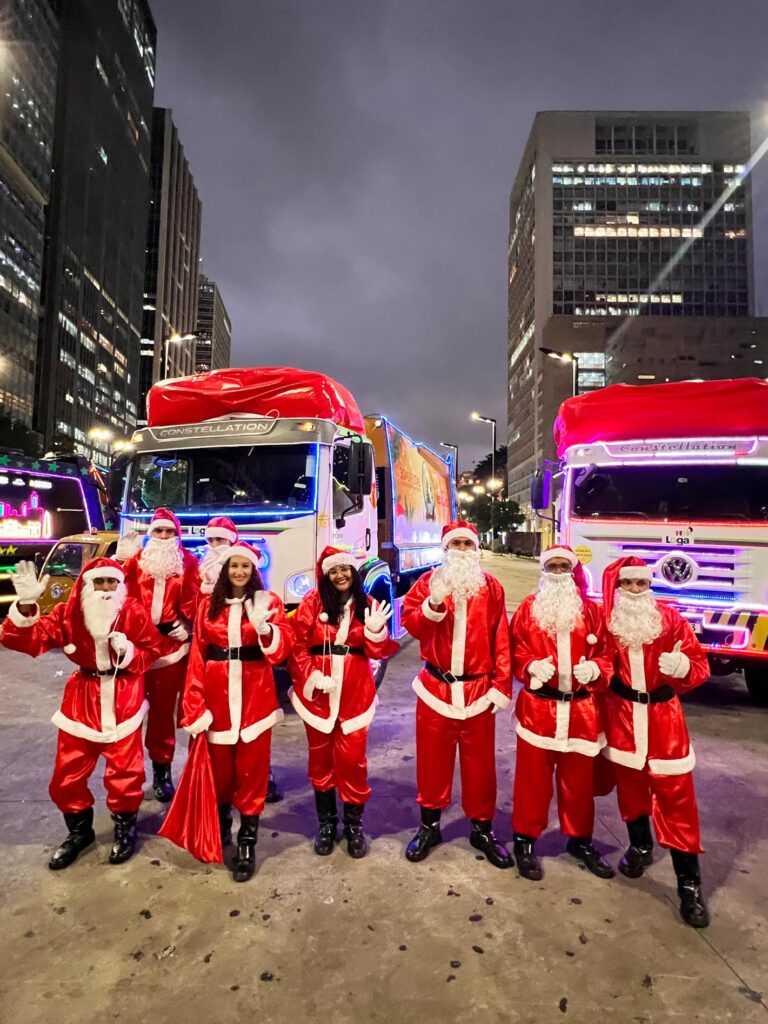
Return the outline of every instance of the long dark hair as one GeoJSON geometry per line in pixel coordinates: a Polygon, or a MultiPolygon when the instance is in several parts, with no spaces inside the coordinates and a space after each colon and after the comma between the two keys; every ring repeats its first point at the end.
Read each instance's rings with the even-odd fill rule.
{"type": "MultiPolygon", "coordinates": [[[[211,595],[208,616],[210,621],[216,620],[225,607],[227,600],[233,597],[232,585],[228,576],[228,560],[224,563],[211,595]]],[[[245,585],[245,599],[253,598],[255,593],[264,589],[263,583],[258,569],[254,566],[251,576],[245,585]]]]}
{"type": "Polygon", "coordinates": [[[323,575],[319,581],[318,590],[324,610],[331,625],[338,626],[343,607],[350,595],[354,599],[353,617],[364,623],[364,612],[367,606],[367,599],[359,572],[355,567],[351,566],[352,580],[351,594],[344,595],[335,588],[327,575],[323,575]]]}

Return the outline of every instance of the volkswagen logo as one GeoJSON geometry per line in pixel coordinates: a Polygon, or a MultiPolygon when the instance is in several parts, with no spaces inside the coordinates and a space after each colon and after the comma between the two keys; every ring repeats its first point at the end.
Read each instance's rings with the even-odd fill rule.
{"type": "Polygon", "coordinates": [[[660,572],[662,577],[671,584],[679,586],[693,581],[697,574],[697,567],[695,562],[685,554],[674,553],[665,557],[660,566],[660,572]]]}

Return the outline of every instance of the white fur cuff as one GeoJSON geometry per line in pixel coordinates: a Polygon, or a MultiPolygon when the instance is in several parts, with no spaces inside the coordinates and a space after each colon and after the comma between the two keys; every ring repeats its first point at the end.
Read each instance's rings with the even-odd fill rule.
{"type": "Polygon", "coordinates": [[[125,651],[122,656],[119,656],[116,663],[116,667],[119,669],[125,669],[132,661],[135,654],[135,646],[133,642],[127,639],[127,646],[125,651]]]}
{"type": "Polygon", "coordinates": [[[447,609],[441,612],[433,609],[429,603],[429,597],[427,597],[422,604],[421,609],[424,616],[429,620],[436,623],[441,622],[447,614],[447,609]]]}
{"type": "Polygon", "coordinates": [[[266,655],[274,654],[278,649],[280,642],[280,634],[278,629],[272,624],[267,624],[269,632],[265,634],[258,634],[258,641],[263,653],[266,655]],[[269,638],[271,631],[271,640],[269,638]]]}
{"type": "Polygon", "coordinates": [[[370,631],[368,627],[364,627],[364,635],[366,639],[373,643],[381,643],[389,636],[386,624],[380,631],[375,633],[370,631]]]}
{"type": "Polygon", "coordinates": [[[486,695],[492,703],[498,706],[501,710],[505,710],[511,705],[511,699],[493,686],[488,691],[486,695]]]}
{"type": "Polygon", "coordinates": [[[196,736],[203,732],[207,731],[212,723],[213,717],[210,710],[206,710],[199,718],[189,725],[182,728],[191,736],[196,736]]]}
{"type": "Polygon", "coordinates": [[[35,604],[35,610],[34,614],[30,616],[26,616],[21,613],[18,608],[18,601],[15,601],[10,607],[8,613],[8,617],[13,624],[19,628],[24,628],[33,626],[40,618],[40,610],[39,605],[35,604]]]}
{"type": "Polygon", "coordinates": [[[315,689],[324,678],[323,674],[320,670],[316,669],[311,672],[304,685],[303,690],[303,695],[306,700],[312,700],[315,689]]]}

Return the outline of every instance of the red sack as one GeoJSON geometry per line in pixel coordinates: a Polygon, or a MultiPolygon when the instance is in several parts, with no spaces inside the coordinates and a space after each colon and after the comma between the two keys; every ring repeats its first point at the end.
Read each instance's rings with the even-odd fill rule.
{"type": "Polygon", "coordinates": [[[189,756],[179,782],[168,813],[158,834],[191,853],[198,859],[206,863],[223,863],[223,859],[216,793],[207,738],[202,734],[192,740],[189,756]]]}

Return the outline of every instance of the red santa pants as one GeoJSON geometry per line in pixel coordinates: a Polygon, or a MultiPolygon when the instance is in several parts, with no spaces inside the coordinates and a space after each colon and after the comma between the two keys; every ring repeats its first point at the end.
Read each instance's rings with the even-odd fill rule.
{"type": "Polygon", "coordinates": [[[416,714],[416,739],[418,802],[422,807],[442,810],[450,804],[457,746],[459,755],[462,798],[462,807],[466,817],[485,821],[493,819],[496,804],[495,733],[495,718],[489,709],[469,719],[461,720],[445,717],[418,700],[416,714]]]}
{"type": "Polygon", "coordinates": [[[623,820],[628,821],[643,816],[651,816],[658,841],[661,846],[695,854],[702,853],[697,805],[691,771],[680,775],[661,775],[650,772],[648,768],[636,769],[614,763],[619,808],[623,820]]]}
{"type": "Polygon", "coordinates": [[[176,708],[179,697],[183,689],[187,670],[188,655],[176,663],[150,671],[145,674],[145,684],[146,694],[149,705],[145,742],[151,761],[160,764],[170,764],[173,759],[176,742],[176,708]]]}
{"type": "Polygon", "coordinates": [[[259,815],[263,812],[269,779],[271,740],[271,730],[268,729],[251,742],[245,743],[240,739],[234,744],[209,744],[210,755],[218,804],[231,804],[243,815],[259,815]]]}
{"type": "Polygon", "coordinates": [[[108,809],[113,813],[137,811],[142,801],[145,778],[144,761],[140,729],[136,729],[133,733],[114,743],[96,743],[59,730],[57,750],[53,773],[49,786],[49,795],[62,813],[77,813],[94,805],[94,799],[87,782],[95,770],[100,754],[106,759],[103,780],[107,794],[106,801],[108,809]]]}
{"type": "Polygon", "coordinates": [[[575,752],[558,752],[537,747],[518,736],[514,782],[512,826],[515,833],[537,839],[547,827],[550,806],[554,791],[553,778],[557,788],[557,803],[561,832],[570,837],[588,837],[592,835],[594,822],[594,758],[575,752]]]}
{"type": "Polygon", "coordinates": [[[367,781],[367,727],[344,735],[337,720],[331,733],[325,734],[305,723],[308,745],[308,777],[315,790],[324,792],[336,787],[343,802],[354,804],[365,804],[372,793],[367,781]]]}

